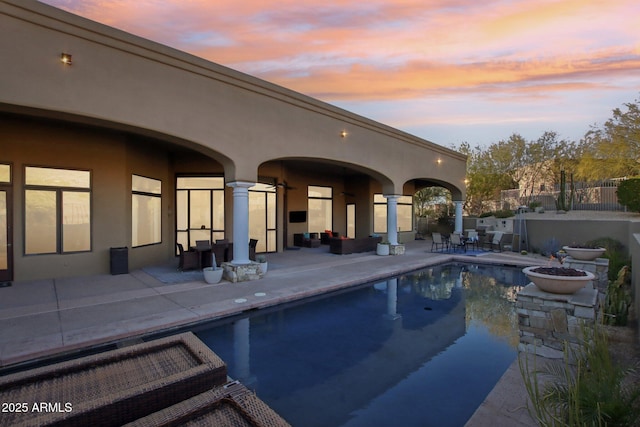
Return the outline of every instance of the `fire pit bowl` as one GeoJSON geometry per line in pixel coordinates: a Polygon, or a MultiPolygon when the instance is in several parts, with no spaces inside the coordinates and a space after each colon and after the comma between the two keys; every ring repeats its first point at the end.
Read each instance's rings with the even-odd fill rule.
{"type": "Polygon", "coordinates": [[[573,294],[584,287],[595,278],[593,273],[586,271],[577,269],[560,267],[548,267],[534,266],[525,268],[522,271],[540,290],[551,293],[560,294],[573,294]]]}

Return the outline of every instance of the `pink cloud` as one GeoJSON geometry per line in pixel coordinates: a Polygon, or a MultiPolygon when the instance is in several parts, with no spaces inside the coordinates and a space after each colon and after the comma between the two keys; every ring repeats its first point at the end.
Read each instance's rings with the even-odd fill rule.
{"type": "MultiPolygon", "coordinates": [[[[383,119],[378,112],[365,106],[381,101],[389,111],[388,103],[398,100],[397,109],[411,102],[446,113],[443,100],[459,99],[462,104],[469,99],[482,98],[483,111],[511,104],[509,113],[500,113],[501,117],[511,116],[510,111],[531,108],[532,103],[561,99],[565,110],[570,98],[630,102],[640,90],[640,3],[636,0],[491,0],[484,2],[473,0],[373,0],[366,2],[343,0],[306,1],[284,0],[273,2],[262,0],[233,1],[229,0],[43,0],[48,3],[89,18],[185,51],[327,101],[355,105],[367,114],[383,119]]],[[[601,107],[605,112],[620,105],[615,104],[601,107]]],[[[514,117],[527,117],[526,112],[514,117]]]]}

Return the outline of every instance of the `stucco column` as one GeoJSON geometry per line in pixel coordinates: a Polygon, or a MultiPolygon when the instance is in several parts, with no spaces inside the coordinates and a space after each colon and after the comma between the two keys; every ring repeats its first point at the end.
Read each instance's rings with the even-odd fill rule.
{"type": "Polygon", "coordinates": [[[455,227],[454,232],[457,233],[461,234],[463,230],[463,217],[462,219],[463,213],[462,215],[463,202],[461,201],[454,201],[455,205],[455,227]]]}
{"type": "Polygon", "coordinates": [[[232,264],[240,265],[252,263],[249,259],[249,204],[248,189],[256,184],[255,183],[239,181],[227,183],[228,186],[233,188],[233,255],[232,264]]]}
{"type": "Polygon", "coordinates": [[[383,195],[387,200],[387,239],[391,245],[398,245],[397,219],[397,201],[399,197],[398,195],[383,195]]]}

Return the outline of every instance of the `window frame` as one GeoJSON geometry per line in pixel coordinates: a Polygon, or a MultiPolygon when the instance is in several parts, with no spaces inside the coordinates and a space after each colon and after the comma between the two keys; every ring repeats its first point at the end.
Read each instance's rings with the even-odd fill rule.
{"type": "Polygon", "coordinates": [[[323,232],[326,230],[333,230],[333,222],[334,218],[333,211],[334,207],[333,200],[333,187],[329,186],[315,185],[307,185],[307,208],[308,212],[307,219],[307,232],[323,232]],[[330,219],[330,225],[327,229],[326,227],[319,230],[311,230],[310,223],[310,218],[311,208],[309,202],[312,200],[321,200],[330,202],[329,211],[331,216],[330,219]],[[312,196],[309,194],[312,188],[328,189],[330,193],[330,196],[312,196]]]}
{"type": "MultiPolygon", "coordinates": [[[[265,227],[265,240],[258,239],[258,245],[255,252],[262,253],[271,253],[277,251],[278,236],[277,229],[278,208],[277,203],[277,195],[276,186],[270,182],[258,182],[248,189],[250,201],[251,202],[251,197],[262,198],[264,202],[265,214],[263,219],[265,227]],[[269,223],[271,219],[272,224],[269,223]]],[[[251,234],[251,217],[249,220],[249,228],[251,234]]],[[[264,179],[262,180],[275,182],[275,179],[272,180],[264,179]]],[[[249,216],[251,216],[251,204],[249,210],[249,216]]],[[[257,238],[262,236],[250,236],[257,238]]]]}
{"type": "Polygon", "coordinates": [[[221,238],[226,238],[226,231],[224,227],[226,220],[226,187],[223,174],[177,174],[175,177],[175,199],[174,238],[176,243],[181,243],[186,244],[185,249],[195,244],[194,232],[199,231],[199,228],[192,227],[191,220],[191,197],[193,191],[208,191],[210,207],[209,218],[210,226],[208,235],[208,239],[212,242],[221,238]],[[205,186],[179,185],[180,179],[197,179],[199,178],[211,178],[221,181],[219,186],[205,186]],[[180,228],[179,220],[180,198],[180,193],[185,195],[184,201],[186,205],[186,212],[184,212],[187,228],[180,228]],[[217,224],[216,215],[218,215],[219,210],[221,210],[221,219],[223,228],[214,228],[217,224]],[[222,204],[221,208],[216,209],[216,196],[221,200],[222,204]],[[186,243],[181,237],[181,235],[186,236],[186,243]]]}
{"type": "Polygon", "coordinates": [[[93,251],[93,228],[94,224],[93,205],[93,170],[89,169],[65,167],[34,165],[24,165],[23,170],[23,225],[22,229],[23,237],[23,255],[28,256],[51,255],[65,255],[83,253],[88,253],[93,251]],[[27,199],[27,190],[36,191],[48,191],[55,194],[55,251],[51,252],[28,252],[27,235],[28,224],[27,199]],[[85,250],[64,251],[64,193],[89,193],[89,247],[85,250]],[[29,168],[38,169],[48,169],[62,171],[72,171],[85,172],[89,174],[88,187],[67,186],[63,185],[32,184],[27,183],[27,171],[29,168]]]}
{"type": "Polygon", "coordinates": [[[160,179],[147,176],[135,173],[131,173],[131,178],[131,248],[139,248],[148,246],[159,245],[163,243],[163,224],[162,205],[163,199],[162,180],[160,179]],[[159,235],[159,240],[141,244],[134,244],[134,234],[133,232],[134,228],[133,223],[135,218],[133,210],[134,206],[134,196],[150,197],[153,200],[159,199],[158,219],[159,235]],[[141,190],[134,190],[134,176],[142,178],[146,180],[158,181],[160,188],[159,193],[141,190]]]}
{"type": "MultiPolygon", "coordinates": [[[[374,213],[373,218],[373,225],[374,233],[388,233],[387,226],[387,209],[388,199],[384,197],[384,195],[380,193],[375,193],[374,196],[373,209],[374,213]],[[384,215],[383,228],[378,228],[379,225],[376,221],[376,206],[384,206],[384,215]],[[382,197],[383,201],[380,201],[382,197]]],[[[403,195],[398,198],[398,200],[396,205],[397,213],[396,217],[398,221],[398,228],[401,228],[399,223],[400,217],[399,212],[401,207],[409,207],[411,211],[409,217],[411,222],[410,227],[406,230],[398,230],[401,232],[412,231],[414,227],[413,208],[413,196],[409,195],[403,195]],[[406,202],[402,201],[402,198],[409,198],[412,200],[406,202]]]]}

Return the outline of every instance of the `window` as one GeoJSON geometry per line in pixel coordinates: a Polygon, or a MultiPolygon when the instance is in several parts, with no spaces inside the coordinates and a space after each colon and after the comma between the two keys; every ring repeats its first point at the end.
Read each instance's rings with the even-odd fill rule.
{"type": "Polygon", "coordinates": [[[0,164],[0,183],[11,183],[11,165],[7,164],[0,164]]]}
{"type": "Polygon", "coordinates": [[[259,183],[249,189],[249,237],[259,240],[256,247],[256,252],[276,252],[276,190],[274,185],[259,183]]]}
{"type": "MultiPolygon", "coordinates": [[[[399,196],[397,203],[397,223],[398,231],[409,231],[413,229],[412,215],[413,203],[412,196],[399,196]]],[[[387,233],[387,199],[381,194],[374,194],[374,233],[387,233]]]]}
{"type": "Polygon", "coordinates": [[[8,195],[8,188],[7,184],[11,184],[11,165],[7,164],[0,164],[0,281],[5,281],[11,278],[11,276],[7,274],[9,266],[10,251],[9,253],[10,243],[9,226],[12,225],[10,219],[11,199],[8,195]]]}
{"type": "Polygon", "coordinates": [[[405,231],[409,231],[413,230],[413,200],[412,196],[399,196],[397,204],[397,224],[399,232],[405,231]]]}
{"type": "Polygon", "coordinates": [[[224,182],[224,177],[200,176],[178,177],[176,181],[176,242],[182,244],[185,249],[191,246],[195,246],[197,240],[208,240],[212,241],[225,238],[224,221],[225,223],[224,182]]]}
{"type": "Polygon", "coordinates": [[[308,186],[308,232],[322,232],[325,230],[332,230],[332,187],[308,186]]]}
{"type": "Polygon", "coordinates": [[[38,167],[25,167],[25,254],[46,254],[91,251],[91,173],[87,171],[38,167]]]}
{"type": "Polygon", "coordinates": [[[355,211],[356,205],[352,203],[348,203],[346,207],[347,229],[347,237],[355,238],[356,234],[356,216],[355,211]]]}
{"type": "Polygon", "coordinates": [[[161,181],[159,180],[136,175],[132,175],[132,247],[161,243],[161,195],[162,194],[161,181]]]}

